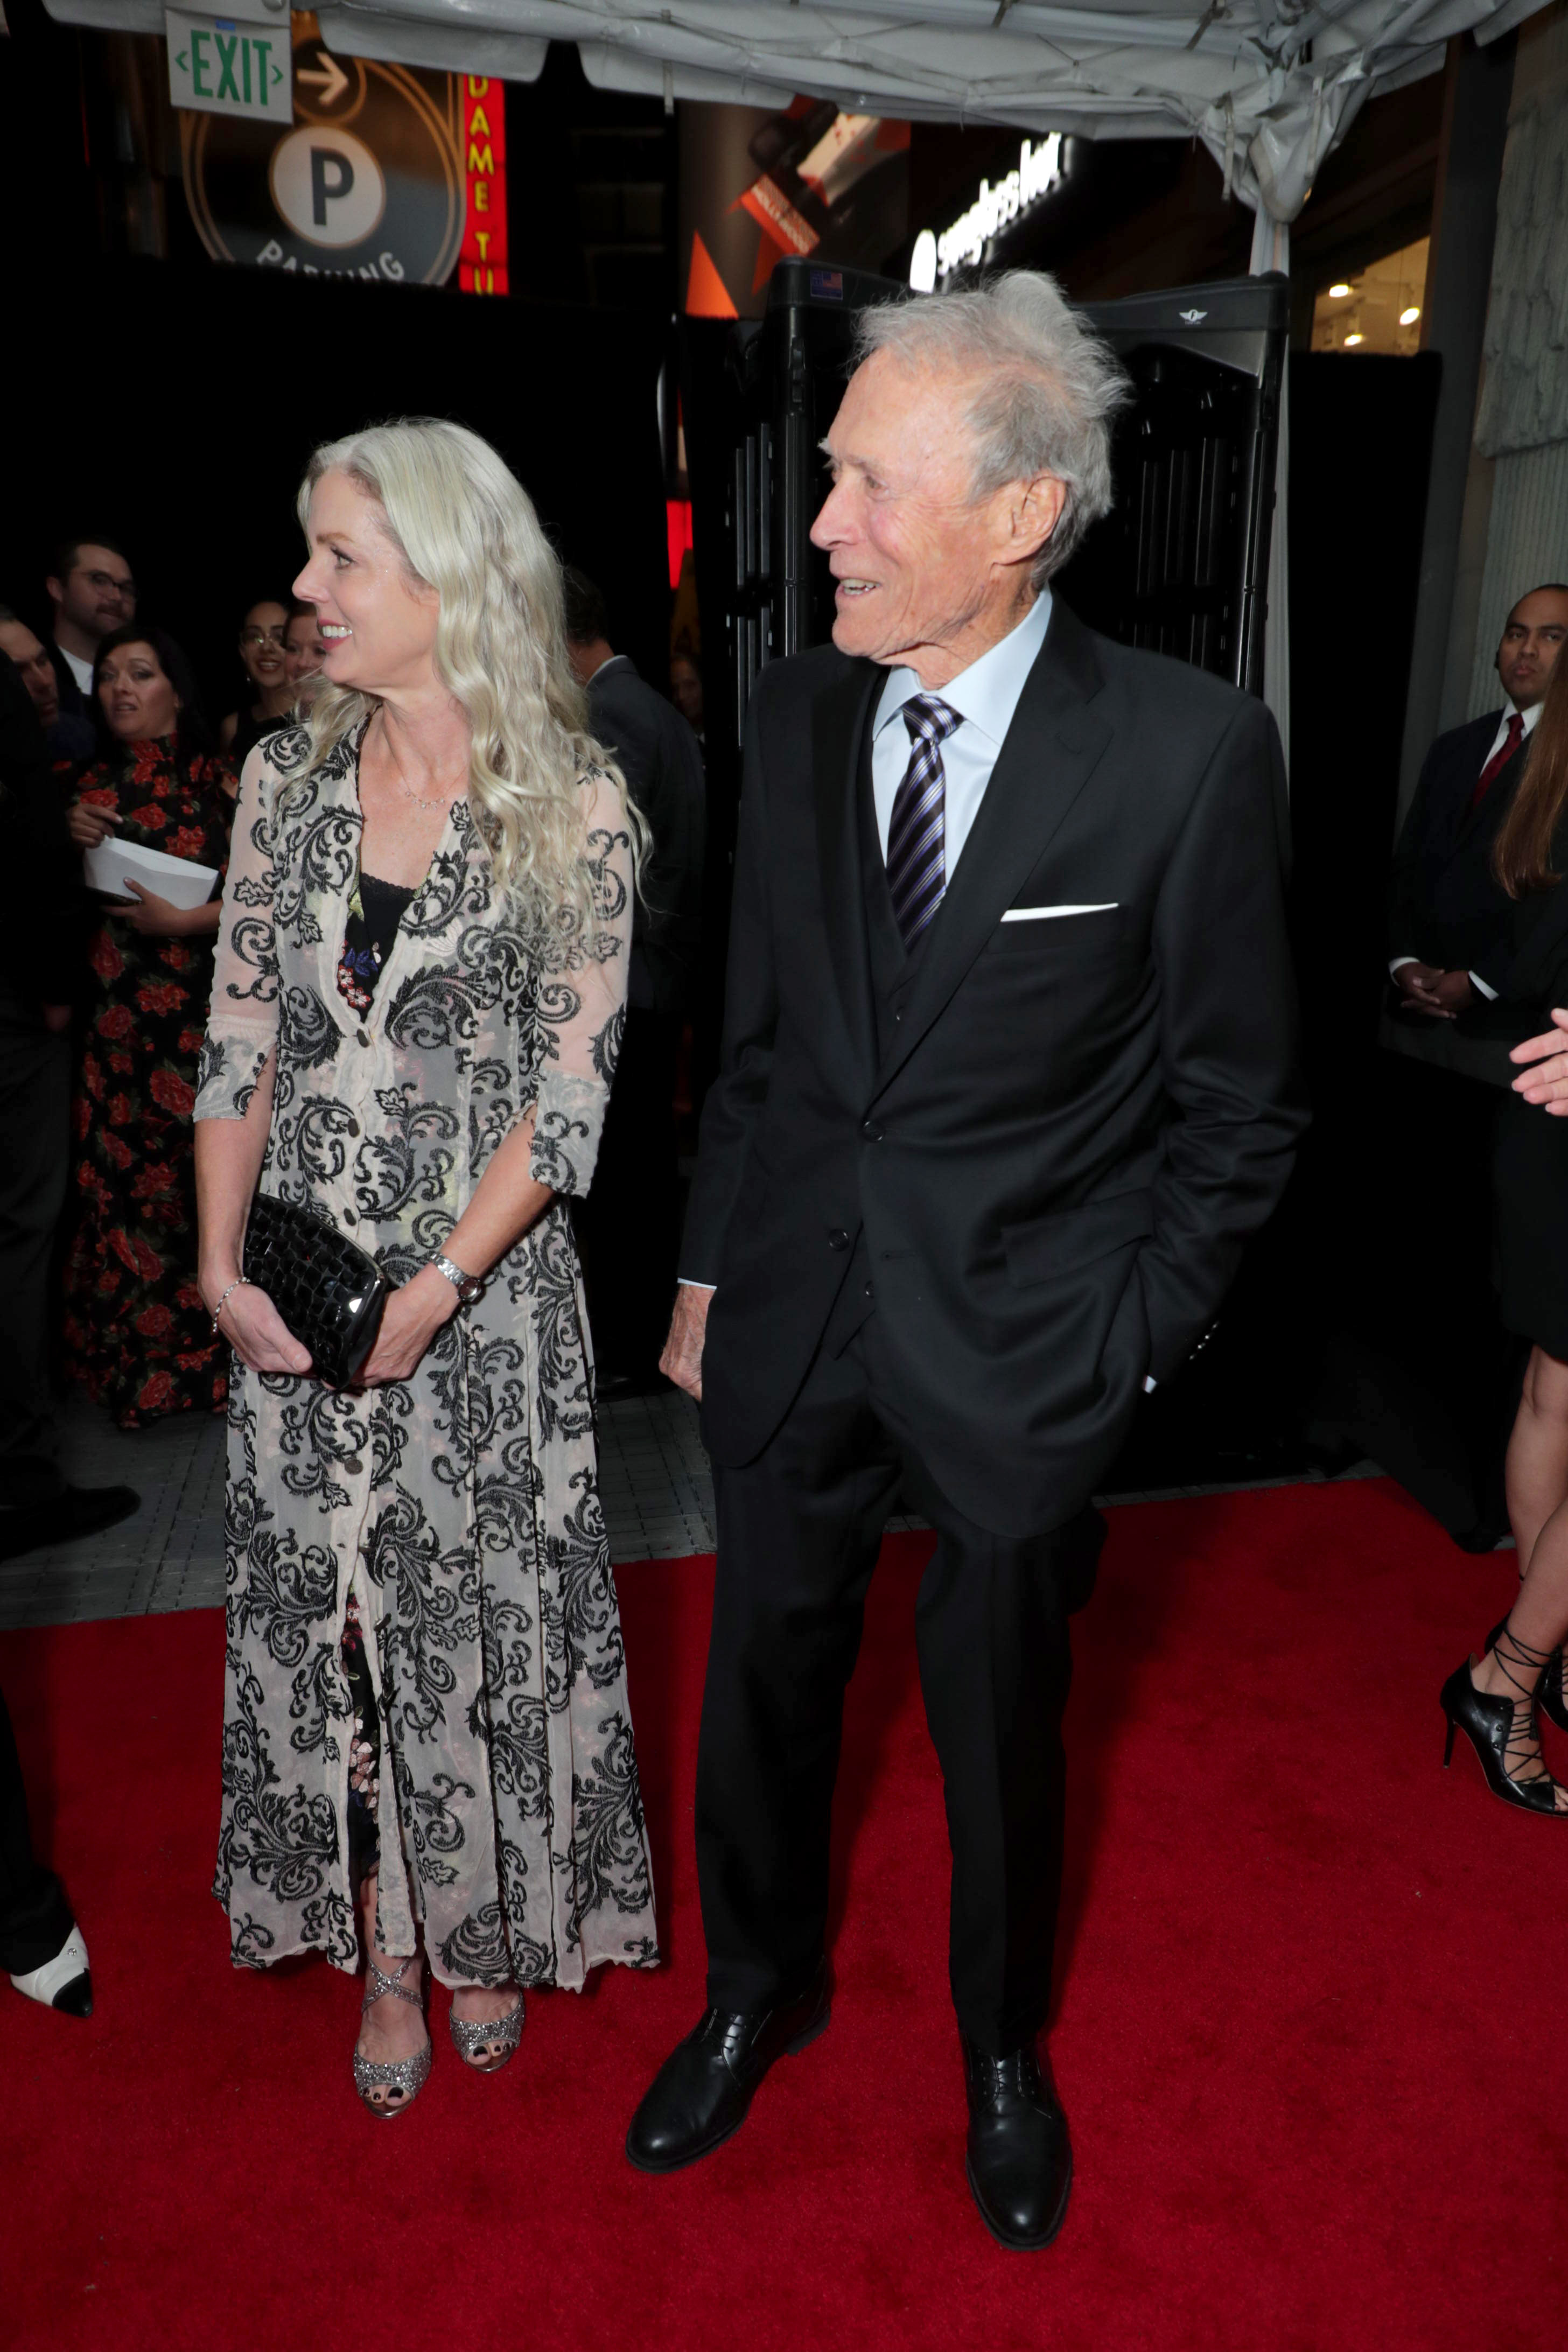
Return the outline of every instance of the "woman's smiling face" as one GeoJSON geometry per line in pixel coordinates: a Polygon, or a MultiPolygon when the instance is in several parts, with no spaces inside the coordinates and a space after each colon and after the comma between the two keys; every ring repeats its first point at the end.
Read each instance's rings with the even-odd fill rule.
{"type": "Polygon", "coordinates": [[[314,613],[295,615],[289,621],[285,646],[285,666],[290,685],[297,690],[306,678],[320,675],[327,648],[314,613]]]}
{"type": "Polygon", "coordinates": [[[380,505],[347,474],[333,470],[322,476],[311,491],[307,532],[311,556],[294,584],[295,594],[314,606],[319,633],[326,649],[321,669],[332,684],[374,695],[429,686],[440,603],[437,591],[412,578],[399,550],[390,538],[380,505]]]}
{"type": "Polygon", "coordinates": [[[285,678],[285,640],[289,619],[288,608],[275,602],[264,601],[252,607],[244,616],[238,642],[242,662],[253,684],[263,693],[280,685],[285,678]]]}

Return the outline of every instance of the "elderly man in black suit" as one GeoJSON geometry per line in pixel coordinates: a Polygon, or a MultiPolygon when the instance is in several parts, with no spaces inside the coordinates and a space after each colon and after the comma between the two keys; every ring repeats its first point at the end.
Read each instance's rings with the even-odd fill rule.
{"type": "Polygon", "coordinates": [[[1486,976],[1487,964],[1511,953],[1512,905],[1492,871],[1492,847],[1523,767],[1523,748],[1536,722],[1568,625],[1568,586],[1547,583],[1522,596],[1508,616],[1495,661],[1505,695],[1504,706],[1437,738],[1430,749],[1394,853],[1390,927],[1390,973],[1406,1009],[1435,1017],[1451,1016],[1497,991],[1486,976]]]}
{"type": "Polygon", "coordinates": [[[1045,2245],[1064,2218],[1072,2168],[1066,2122],[1036,2048],[1047,2011],[1062,1845],[1068,1610],[1087,1596],[1102,1528],[1089,1501],[1146,1386],[1174,1372],[1214,1317],[1245,1243],[1279,1200],[1302,1125],[1281,882],[1286,823],[1279,740],[1265,708],[1205,674],[1093,635],[1051,592],[1050,577],[1110,500],[1109,417],[1123,392],[1119,368],[1046,277],[1012,271],[988,289],[871,310],[861,324],[861,360],[826,442],[834,486],[813,530],[837,581],[834,645],[767,667],[752,703],[740,823],[723,1065],[707,1104],[666,1369],[701,1400],[719,1504],[719,1568],[700,1738],[696,1825],[711,2007],[660,2071],[630,2126],[630,2160],[658,2172],[700,2158],[738,2126],[766,2068],[826,2027],[828,1829],[843,1703],[884,1520],[900,1492],[938,1530],[915,1612],[922,1692],[943,1775],[952,1856],[950,1969],[970,2104],[967,2175],[983,2219],[1005,2245],[1045,2245]]]}

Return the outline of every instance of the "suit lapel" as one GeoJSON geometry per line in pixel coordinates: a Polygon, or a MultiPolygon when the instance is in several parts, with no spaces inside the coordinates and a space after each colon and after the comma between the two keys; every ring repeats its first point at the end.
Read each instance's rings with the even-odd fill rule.
{"type": "Polygon", "coordinates": [[[1029,675],[949,888],[927,937],[921,967],[895,1045],[877,1072],[878,1093],[886,1088],[944,1008],[1079,794],[1111,740],[1112,727],[1090,707],[1103,682],[1091,637],[1058,598],[1055,602],[1047,636],[1029,675]]]}
{"type": "Polygon", "coordinates": [[[873,696],[884,674],[873,664],[858,659],[816,698],[812,713],[813,781],[828,944],[838,990],[857,1056],[868,1078],[876,1063],[876,1033],[867,949],[857,800],[860,749],[873,696]]]}

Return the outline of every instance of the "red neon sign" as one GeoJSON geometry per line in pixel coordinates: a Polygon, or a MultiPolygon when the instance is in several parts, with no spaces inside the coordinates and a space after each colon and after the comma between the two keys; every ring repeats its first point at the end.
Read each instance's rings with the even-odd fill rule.
{"type": "Polygon", "coordinates": [[[465,231],[459,257],[458,281],[461,291],[504,295],[509,291],[508,266],[504,84],[485,75],[462,78],[460,101],[461,148],[466,193],[465,231]]]}

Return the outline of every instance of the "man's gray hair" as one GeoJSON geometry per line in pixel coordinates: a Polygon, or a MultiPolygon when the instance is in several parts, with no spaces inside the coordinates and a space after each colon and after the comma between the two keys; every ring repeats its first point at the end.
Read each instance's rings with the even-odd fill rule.
{"type": "Polygon", "coordinates": [[[977,289],[879,304],[858,314],[856,362],[883,351],[910,368],[952,370],[974,378],[964,413],[975,443],[974,498],[982,500],[1007,483],[1050,473],[1068,492],[1061,518],[1033,563],[1033,582],[1038,589],[1065,564],[1087,531],[1112,505],[1110,421],[1131,396],[1131,383],[1114,353],[1066,300],[1054,278],[1044,273],[1015,268],[977,289]]]}

